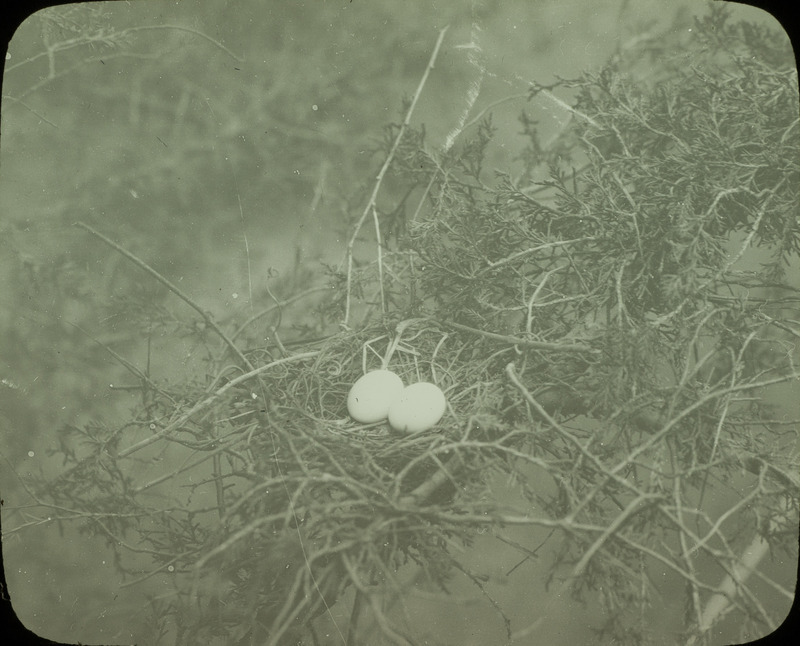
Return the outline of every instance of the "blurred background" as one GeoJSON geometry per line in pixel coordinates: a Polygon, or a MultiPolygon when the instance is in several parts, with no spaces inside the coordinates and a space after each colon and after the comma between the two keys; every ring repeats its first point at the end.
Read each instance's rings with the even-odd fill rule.
{"type": "MultiPolygon", "coordinates": [[[[335,266],[343,259],[349,233],[382,160],[377,153],[389,123],[399,123],[424,71],[441,28],[448,27],[440,53],[413,117],[414,124],[426,128],[428,146],[446,146],[449,134],[490,106],[497,131],[488,160],[492,166],[513,172],[520,150],[521,110],[537,121],[544,140],[565,125],[570,114],[555,101],[523,98],[531,82],[546,84],[596,68],[633,39],[691,27],[690,18],[707,10],[704,2],[649,0],[574,2],[541,0],[313,2],[206,1],[195,3],[147,2],[89,3],[52,8],[31,16],[16,33],[5,61],[0,159],[0,468],[6,575],[15,609],[29,628],[53,640],[109,643],[133,642],[145,620],[143,599],[159,592],[157,584],[127,585],[120,580],[105,544],[27,511],[31,501],[18,476],[55,473],[59,469],[57,428],[97,420],[123,421],[136,396],[123,388],[132,378],[101,342],[159,381],[183,379],[199,368],[190,340],[150,334],[142,311],[158,305],[165,320],[186,318],[185,305],[123,257],[73,224],[80,220],[116,241],[162,274],[223,323],[243,320],[270,302],[270,292],[303,287],[325,262],[335,266]],[[471,89],[480,91],[467,118],[471,89]]],[[[465,644],[487,644],[502,626],[458,600],[469,588],[466,584],[449,607],[433,608],[433,630],[465,644]]],[[[557,604],[558,632],[536,635],[544,643],[585,642],[593,609],[557,604]]],[[[502,573],[514,565],[514,554],[480,549],[479,540],[473,559],[484,570],[502,573]]],[[[542,602],[509,589],[505,601],[532,623],[542,602]]],[[[766,13],[736,4],[733,17],[774,23],[766,13]]],[[[669,621],[681,608],[664,611],[665,634],[669,621]]],[[[389,183],[382,199],[397,200],[389,183]]]]}

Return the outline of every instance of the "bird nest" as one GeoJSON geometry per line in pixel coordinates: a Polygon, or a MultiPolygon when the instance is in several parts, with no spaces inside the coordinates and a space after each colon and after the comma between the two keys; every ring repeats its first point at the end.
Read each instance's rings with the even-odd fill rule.
{"type": "MultiPolygon", "coordinates": [[[[177,418],[188,418],[159,438],[214,455],[196,463],[193,491],[214,484],[214,505],[201,513],[218,515],[218,521],[183,539],[182,554],[169,557],[168,565],[188,574],[193,584],[181,593],[215,610],[216,621],[198,623],[208,631],[212,625],[224,635],[276,643],[331,607],[349,585],[368,600],[379,588],[400,587],[398,571],[405,563],[417,563],[433,583],[443,586],[451,568],[449,545],[470,543],[476,526],[486,523],[487,473],[511,457],[506,451],[529,433],[513,432],[501,419],[503,406],[508,404],[502,380],[502,356],[513,349],[471,339],[426,319],[409,319],[394,325],[386,322],[336,334],[319,347],[303,348],[232,378],[219,377],[216,390],[177,418]],[[346,399],[350,387],[368,369],[389,367],[407,383],[430,381],[439,385],[447,397],[447,412],[434,428],[414,434],[397,433],[385,422],[361,425],[347,416],[346,399]],[[209,430],[214,439],[198,439],[196,424],[209,430]]],[[[187,498],[186,519],[199,514],[187,498]]]]}
{"type": "Polygon", "coordinates": [[[174,642],[283,643],[307,630],[312,619],[331,609],[344,591],[351,587],[359,600],[348,625],[355,631],[360,604],[366,600],[384,623],[375,595],[402,591],[400,572],[405,564],[417,564],[430,584],[443,588],[454,565],[450,552],[454,545],[469,545],[478,528],[492,522],[488,478],[502,465],[522,454],[514,450],[530,437],[530,428],[508,424],[509,397],[502,369],[514,346],[457,332],[426,317],[394,321],[387,319],[355,330],[342,330],[319,343],[293,348],[291,353],[260,348],[243,352],[248,371],[228,363],[204,383],[166,387],[149,382],[133,421],[117,429],[98,424],[67,429],[92,449],[54,481],[44,484],[50,495],[69,508],[90,510],[96,527],[120,553],[136,534],[136,552],[149,558],[134,564],[120,554],[120,568],[131,577],[130,584],[167,574],[175,591],[168,601],[153,602],[159,626],[175,620],[168,632],[174,642]],[[386,421],[364,425],[347,416],[348,389],[367,370],[388,367],[408,384],[423,380],[436,383],[446,394],[447,409],[441,421],[429,430],[412,434],[394,432],[386,421]]]}

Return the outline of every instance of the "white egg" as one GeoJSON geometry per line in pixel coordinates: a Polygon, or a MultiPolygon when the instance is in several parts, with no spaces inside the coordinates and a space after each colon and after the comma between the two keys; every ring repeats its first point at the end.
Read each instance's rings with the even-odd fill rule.
{"type": "Polygon", "coordinates": [[[404,386],[400,377],[392,371],[386,370],[375,370],[365,374],[356,381],[349,391],[347,402],[348,412],[352,418],[361,423],[372,423],[380,421],[387,417],[390,406],[402,394],[404,386]]]}
{"type": "Polygon", "coordinates": [[[409,433],[415,433],[427,430],[435,425],[442,417],[446,409],[446,399],[441,389],[433,383],[425,382],[419,382],[406,387],[398,399],[391,405],[388,415],[388,419],[392,428],[398,431],[409,433]]]}

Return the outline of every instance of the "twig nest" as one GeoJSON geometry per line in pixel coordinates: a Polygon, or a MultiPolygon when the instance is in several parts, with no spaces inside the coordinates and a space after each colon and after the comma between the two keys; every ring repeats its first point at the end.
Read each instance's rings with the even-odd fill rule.
{"type": "Polygon", "coordinates": [[[400,377],[392,371],[386,370],[375,370],[365,374],[356,381],[349,391],[347,402],[348,412],[353,419],[362,423],[374,423],[386,419],[391,405],[400,397],[404,389],[404,385],[400,377]]]}
{"type": "Polygon", "coordinates": [[[417,433],[427,430],[435,425],[442,417],[446,408],[446,399],[441,389],[433,383],[425,382],[419,382],[405,387],[397,400],[391,404],[388,414],[388,422],[394,430],[407,433],[417,433]]]}

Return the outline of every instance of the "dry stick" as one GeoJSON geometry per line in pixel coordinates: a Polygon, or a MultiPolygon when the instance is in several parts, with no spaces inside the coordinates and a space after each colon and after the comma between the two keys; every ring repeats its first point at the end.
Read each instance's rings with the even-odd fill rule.
{"type": "Polygon", "coordinates": [[[346,641],[346,644],[355,644],[358,621],[362,610],[365,594],[362,590],[357,589],[354,596],[353,604],[350,616],[346,641]]]}
{"type": "MultiPolygon", "coordinates": [[[[84,223],[75,223],[100,239],[149,273],[198,312],[206,323],[210,327],[222,338],[225,343],[239,358],[248,369],[253,371],[254,367],[239,349],[235,346],[233,342],[216,323],[208,313],[204,311],[191,299],[178,288],[159,273],[130,252],[84,223]]],[[[218,511],[221,518],[224,514],[224,491],[220,477],[221,469],[221,460],[219,455],[215,454],[212,459],[214,467],[215,481],[215,486],[218,502],[218,511]]],[[[252,308],[252,288],[249,294],[252,308]]],[[[248,253],[248,266],[249,264],[249,251],[248,253]]],[[[153,437],[160,437],[160,434],[153,437]]],[[[245,246],[247,242],[245,237],[245,246]]]]}
{"type": "Polygon", "coordinates": [[[576,243],[595,240],[594,236],[588,236],[575,239],[563,240],[559,240],[545,243],[516,252],[502,259],[495,261],[491,261],[486,258],[487,267],[478,272],[478,276],[490,270],[506,264],[524,256],[540,250],[565,246],[576,243]]]}
{"type": "Polygon", "coordinates": [[[524,93],[511,95],[495,101],[489,104],[474,117],[463,126],[462,131],[467,129],[481,120],[484,116],[487,113],[494,108],[501,104],[519,99],[526,99],[528,96],[528,92],[524,93]]]}
{"type": "Polygon", "coordinates": [[[379,290],[380,294],[381,312],[386,313],[386,301],[384,288],[383,269],[382,240],[380,230],[380,224],[374,202],[371,209],[375,230],[377,257],[379,290]]]}
{"type": "MultiPolygon", "coordinates": [[[[134,388],[142,388],[146,386],[170,400],[173,404],[177,403],[173,397],[163,390],[149,378],[148,374],[139,370],[136,366],[113,350],[106,344],[97,339],[81,327],[67,320],[67,323],[78,330],[107,352],[140,381],[140,385],[134,386],[134,388]]],[[[115,388],[122,388],[120,385],[115,388]]]]}
{"type": "Polygon", "coordinates": [[[491,339],[511,344],[538,349],[560,352],[589,353],[594,355],[600,351],[584,344],[572,344],[548,342],[537,341],[519,337],[489,332],[450,321],[436,321],[445,326],[485,337],[491,339]]]}
{"type": "MultiPolygon", "coordinates": [[[[730,603],[734,590],[748,578],[768,551],[768,544],[758,534],[742,556],[740,564],[735,565],[732,573],[729,573],[717,592],[707,604],[700,619],[700,630],[705,633],[730,603]]],[[[593,545],[573,571],[573,576],[579,574],[584,568],[593,554],[611,534],[618,522],[623,521],[635,507],[630,505],[593,545]]],[[[654,437],[661,437],[686,414],[698,406],[696,403],[665,424],[654,437]]],[[[620,469],[622,464],[630,463],[634,457],[643,451],[645,447],[653,443],[653,438],[628,456],[620,465],[607,472],[610,476],[616,474],[620,469]]],[[[518,387],[524,388],[515,378],[513,364],[509,364],[506,371],[518,387]]],[[[745,386],[733,386],[722,392],[731,392],[753,387],[753,383],[745,386]]],[[[640,494],[640,498],[634,502],[639,503],[647,498],[659,496],[640,494]]],[[[561,587],[561,593],[574,579],[570,579],[561,587]]],[[[650,420],[656,426],[660,425],[660,421],[650,420]]],[[[705,396],[700,403],[704,402],[708,396],[705,396]]]]}
{"type": "MultiPolygon", "coordinates": [[[[757,535],[743,553],[741,562],[734,565],[731,573],[726,576],[718,591],[709,600],[702,613],[698,626],[698,630],[701,634],[709,631],[717,621],[732,605],[731,599],[735,598],[737,591],[755,570],[769,550],[769,545],[762,537],[757,535]]],[[[766,615],[769,630],[775,630],[776,626],[766,615]]],[[[694,639],[688,643],[693,644],[694,639]]]]}
{"type": "Polygon", "coordinates": [[[319,355],[319,351],[309,351],[277,360],[246,373],[228,382],[208,397],[195,405],[187,412],[155,434],[146,438],[124,450],[118,452],[118,457],[123,458],[157,441],[170,432],[181,426],[195,414],[211,405],[214,401],[228,390],[249,379],[259,375],[275,366],[319,355]]]}
{"type": "Polygon", "coordinates": [[[212,317],[176,286],[136,256],[119,245],[115,242],[83,222],[76,222],[75,225],[84,229],[108,245],[146,271],[199,313],[208,326],[212,328],[223,340],[226,344],[248,369],[253,371],[254,367],[233,342],[217,324],[212,317]]]}
{"type": "Polygon", "coordinates": [[[155,30],[171,30],[187,32],[200,37],[208,41],[215,46],[223,51],[237,62],[242,63],[245,59],[236,55],[219,41],[198,30],[185,26],[172,24],[166,25],[151,25],[127,28],[117,33],[112,35],[125,36],[130,33],[138,31],[155,30]]]}
{"type": "MultiPolygon", "coordinates": [[[[347,245],[347,280],[344,325],[348,324],[350,312],[351,292],[353,260],[353,248],[359,232],[368,215],[375,210],[376,199],[384,177],[393,159],[404,133],[410,122],[411,116],[436,59],[448,26],[445,26],[440,32],[432,54],[397,136],[383,165],[376,178],[376,182],[371,195],[347,245]]],[[[382,261],[380,253],[380,233],[376,217],[375,222],[378,247],[379,276],[381,280],[382,307],[384,307],[383,296],[382,271],[382,261]]]]}
{"type": "Polygon", "coordinates": [[[528,302],[527,307],[526,332],[530,335],[533,331],[532,329],[533,317],[533,310],[534,304],[549,278],[552,274],[568,267],[568,265],[559,265],[545,273],[528,302]]]}
{"type": "MultiPolygon", "coordinates": [[[[745,192],[758,197],[765,193],[768,193],[760,209],[748,235],[737,252],[724,266],[698,286],[693,293],[700,294],[709,286],[725,274],[742,256],[749,247],[759,228],[770,202],[784,182],[785,177],[773,189],[764,189],[757,193],[749,189],[727,189],[720,192],[706,212],[705,217],[708,218],[722,197],[735,192],[745,192]]],[[[654,327],[658,327],[678,314],[690,299],[691,295],[685,297],[672,311],[661,316],[653,322],[654,327]]]]}
{"type": "MultiPolygon", "coordinates": [[[[701,636],[710,631],[713,627],[731,607],[739,589],[744,586],[749,577],[754,573],[758,574],[757,569],[760,563],[769,551],[769,544],[761,534],[757,532],[750,544],[744,551],[740,562],[734,564],[720,585],[707,602],[699,618],[698,625],[698,631],[701,636]]],[[[770,531],[778,528],[778,523],[774,518],[770,523],[770,531]]],[[[698,636],[693,636],[687,643],[692,646],[697,642],[698,636]]],[[[770,621],[769,630],[773,630],[777,627],[770,621]]]]}
{"type": "MultiPolygon", "coordinates": [[[[741,563],[734,564],[731,573],[726,576],[718,591],[708,601],[700,617],[698,629],[701,634],[709,631],[720,617],[731,605],[730,599],[735,598],[738,587],[746,581],[769,551],[769,544],[762,536],[756,535],[748,548],[744,551],[741,563]]],[[[775,626],[771,625],[769,629],[774,630],[775,626]]],[[[694,643],[693,639],[690,643],[694,643]]]]}
{"type": "MultiPolygon", "coordinates": [[[[697,578],[697,572],[692,552],[688,545],[685,532],[679,530],[678,535],[681,549],[680,556],[685,564],[686,568],[692,575],[693,579],[689,584],[692,603],[692,608],[697,619],[699,622],[702,612],[700,598],[700,593],[697,585],[692,581],[697,578]]],[[[673,479],[673,496],[676,516],[678,521],[681,525],[685,525],[683,507],[683,495],[681,489],[681,479],[677,477],[673,479]]],[[[700,509],[701,503],[697,503],[697,508],[700,509]]]]}
{"type": "Polygon", "coordinates": [[[42,57],[48,57],[57,52],[63,51],[84,45],[106,44],[117,39],[121,40],[130,34],[138,31],[159,30],[170,30],[187,32],[205,39],[223,51],[237,62],[244,62],[243,58],[237,56],[221,43],[202,32],[189,27],[174,24],[170,25],[153,25],[128,28],[118,31],[113,31],[101,35],[97,34],[83,35],[73,38],[64,40],[49,46],[43,51],[6,68],[9,71],[21,66],[31,63],[42,57]]]}
{"type": "Polygon", "coordinates": [[[471,32],[471,38],[468,44],[460,46],[456,46],[456,49],[466,49],[469,63],[478,70],[478,77],[471,83],[467,93],[466,104],[455,128],[447,135],[442,150],[445,154],[450,150],[458,136],[464,131],[467,119],[479,96],[483,80],[486,75],[487,71],[484,65],[479,61],[479,54],[483,53],[478,40],[480,29],[477,24],[473,22],[471,32]]]}
{"type": "Polygon", "coordinates": [[[296,274],[304,259],[303,248],[303,241],[308,239],[308,225],[316,215],[318,207],[325,191],[325,184],[330,165],[327,159],[323,159],[320,165],[317,181],[314,192],[308,211],[302,216],[300,225],[297,229],[294,239],[294,263],[293,272],[296,274]]]}
{"type": "Polygon", "coordinates": [[[399,634],[390,626],[384,613],[377,601],[377,596],[371,592],[367,586],[361,580],[355,566],[344,551],[340,557],[356,590],[362,594],[362,603],[364,598],[368,601],[373,611],[374,618],[380,629],[387,638],[394,644],[409,645],[412,643],[403,636],[399,634]]]}
{"type": "MultiPolygon", "coordinates": [[[[222,330],[211,317],[177,287],[156,271],[137,257],[113,241],[82,222],[75,223],[100,239],[149,273],[198,312],[204,320],[223,340],[241,360],[248,369],[253,370],[253,366],[239,349],[235,346],[233,342],[222,330]]],[[[220,477],[221,469],[221,460],[219,454],[214,454],[213,460],[218,507],[220,517],[224,516],[224,491],[220,477]]],[[[161,433],[152,437],[162,437],[161,433]]],[[[251,308],[252,306],[252,292],[251,294],[251,308]]]]}
{"type": "Polygon", "coordinates": [[[305,297],[315,293],[331,291],[328,286],[313,287],[293,295],[281,301],[277,301],[272,305],[253,315],[243,323],[239,327],[231,336],[231,340],[235,340],[247,327],[257,320],[277,309],[280,309],[305,297]]]}
{"type": "Polygon", "coordinates": [[[132,494],[137,495],[162,483],[194,469],[209,459],[212,459],[219,456],[223,453],[230,451],[231,447],[237,440],[237,437],[230,441],[223,439],[222,443],[210,451],[201,451],[205,455],[193,462],[184,461],[181,466],[162,474],[151,480],[130,490],[132,494]]]}
{"type": "Polygon", "coordinates": [[[542,95],[563,109],[590,123],[594,127],[599,128],[599,125],[596,121],[586,114],[571,106],[544,87],[539,86],[536,93],[542,95]]]}
{"type": "Polygon", "coordinates": [[[624,510],[608,525],[603,532],[585,552],[579,561],[573,568],[572,573],[562,585],[556,597],[561,598],[561,593],[571,586],[584,571],[595,554],[613,537],[617,535],[620,528],[630,517],[647,508],[648,505],[641,505],[649,501],[654,501],[662,498],[662,494],[654,494],[642,493],[636,499],[632,500],[624,510]]]}

